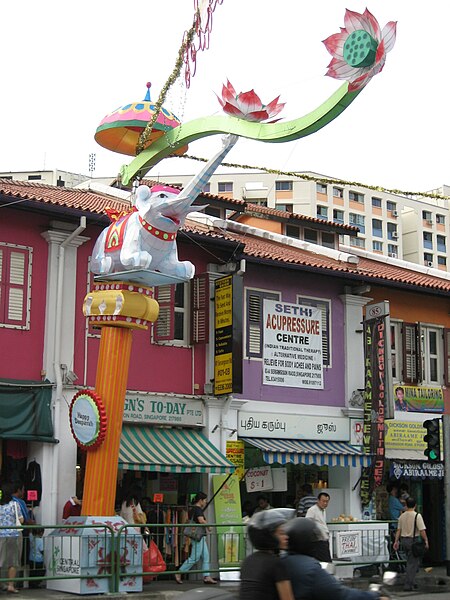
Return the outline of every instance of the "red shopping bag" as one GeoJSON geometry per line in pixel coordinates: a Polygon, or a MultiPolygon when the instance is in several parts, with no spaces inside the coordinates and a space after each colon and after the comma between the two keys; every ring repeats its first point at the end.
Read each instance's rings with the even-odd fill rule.
{"type": "MultiPolygon", "coordinates": [[[[148,573],[148,572],[155,573],[163,572],[167,569],[166,564],[155,542],[151,539],[149,546],[143,553],[143,572],[148,573]]],[[[145,575],[143,578],[144,583],[150,582],[154,579],[154,575],[145,575]]]]}

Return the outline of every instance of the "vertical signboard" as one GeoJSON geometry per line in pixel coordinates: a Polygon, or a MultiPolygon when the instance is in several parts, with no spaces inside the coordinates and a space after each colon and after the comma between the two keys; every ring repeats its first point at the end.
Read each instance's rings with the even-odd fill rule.
{"type": "Polygon", "coordinates": [[[385,450],[385,429],[386,407],[392,407],[392,388],[389,375],[390,369],[390,337],[388,313],[388,303],[384,302],[377,305],[369,306],[364,323],[364,351],[365,373],[364,415],[363,438],[364,453],[372,455],[372,463],[371,468],[366,470],[361,480],[361,499],[363,506],[367,506],[371,499],[373,489],[383,482],[385,450]]]}
{"type": "Polygon", "coordinates": [[[215,315],[214,378],[214,395],[221,395],[242,392],[242,278],[235,275],[229,275],[215,280],[215,295],[214,299],[215,315]]]}

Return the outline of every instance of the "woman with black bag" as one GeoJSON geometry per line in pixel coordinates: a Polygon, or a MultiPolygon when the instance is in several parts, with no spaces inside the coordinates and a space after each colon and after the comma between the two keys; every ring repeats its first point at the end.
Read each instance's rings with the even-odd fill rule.
{"type": "Polygon", "coordinates": [[[406,510],[399,518],[398,525],[393,546],[394,550],[398,550],[400,542],[407,556],[407,560],[405,576],[405,584],[404,591],[411,591],[417,587],[415,584],[415,577],[422,558],[425,552],[429,547],[425,524],[422,516],[416,512],[416,502],[414,498],[410,497],[406,501],[406,510]]]}
{"type": "MultiPolygon", "coordinates": [[[[217,580],[213,579],[210,575],[210,558],[206,535],[210,528],[202,527],[185,527],[185,535],[189,535],[191,542],[191,550],[189,558],[183,563],[179,569],[180,573],[184,573],[190,570],[198,561],[202,560],[202,568],[204,572],[203,580],[205,584],[217,584],[217,580]],[[192,529],[192,532],[189,533],[188,529],[192,529]]],[[[198,492],[194,499],[192,508],[189,515],[191,523],[195,523],[205,525],[207,522],[204,515],[204,510],[207,504],[207,495],[202,492],[198,492]]],[[[176,574],[175,579],[179,584],[183,584],[181,574],[176,574]]]]}

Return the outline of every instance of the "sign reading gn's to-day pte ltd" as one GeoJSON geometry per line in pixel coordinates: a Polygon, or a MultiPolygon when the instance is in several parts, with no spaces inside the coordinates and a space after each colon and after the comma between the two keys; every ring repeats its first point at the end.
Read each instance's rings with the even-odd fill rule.
{"type": "Polygon", "coordinates": [[[322,338],[322,331],[321,322],[322,314],[320,308],[270,300],[264,300],[263,384],[288,387],[323,389],[322,338]]]}
{"type": "Polygon", "coordinates": [[[148,423],[164,425],[179,425],[202,426],[204,419],[204,408],[202,400],[193,400],[173,397],[135,395],[127,394],[124,407],[123,421],[130,423],[148,423]]]}

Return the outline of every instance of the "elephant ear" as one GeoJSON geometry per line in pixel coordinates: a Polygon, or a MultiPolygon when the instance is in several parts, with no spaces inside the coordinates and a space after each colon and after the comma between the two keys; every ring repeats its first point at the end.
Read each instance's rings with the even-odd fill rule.
{"type": "Polygon", "coordinates": [[[147,211],[149,206],[151,194],[150,188],[146,185],[140,185],[136,191],[135,201],[135,205],[137,209],[140,214],[145,214],[147,211]]]}

